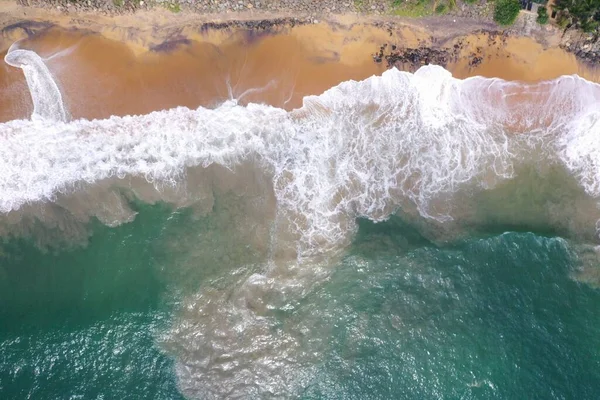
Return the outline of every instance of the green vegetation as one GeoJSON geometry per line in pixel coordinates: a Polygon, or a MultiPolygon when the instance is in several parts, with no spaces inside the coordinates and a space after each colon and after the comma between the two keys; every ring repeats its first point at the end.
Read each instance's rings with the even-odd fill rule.
{"type": "Polygon", "coordinates": [[[569,28],[571,27],[578,28],[588,33],[599,33],[600,15],[600,0],[556,0],[553,6],[555,10],[559,11],[557,18],[557,23],[564,28],[569,28]]]}
{"type": "Polygon", "coordinates": [[[355,6],[357,10],[363,11],[364,9],[364,1],[362,0],[354,0],[354,6],[355,6]]]}
{"type": "Polygon", "coordinates": [[[392,4],[394,8],[394,14],[399,16],[415,18],[422,17],[433,14],[433,3],[429,0],[410,0],[406,1],[398,0],[393,0],[392,4]]]}
{"type": "Polygon", "coordinates": [[[422,17],[437,14],[439,15],[444,14],[456,7],[456,0],[392,0],[391,2],[393,13],[398,16],[414,18],[422,17]]]}
{"type": "Polygon", "coordinates": [[[549,18],[546,7],[545,6],[541,6],[538,8],[538,12],[537,21],[539,24],[543,25],[547,24],[549,18]]]}
{"type": "Polygon", "coordinates": [[[517,17],[521,9],[521,6],[519,0],[497,0],[496,3],[494,13],[494,19],[498,24],[506,26],[513,24],[517,17]]]}
{"type": "MultiPolygon", "coordinates": [[[[131,7],[132,6],[136,8],[139,7],[142,0],[112,0],[113,3],[115,7],[120,8],[127,6],[131,7]]],[[[78,1],[76,0],[70,0],[73,1],[78,1]]]]}
{"type": "Polygon", "coordinates": [[[556,16],[556,22],[558,26],[564,29],[566,29],[569,24],[571,23],[568,15],[569,14],[562,11],[559,11],[556,16]]]}
{"type": "Polygon", "coordinates": [[[469,4],[473,4],[479,1],[480,0],[463,0],[464,2],[469,4]]]}
{"type": "Polygon", "coordinates": [[[179,3],[167,3],[166,6],[166,8],[170,11],[174,13],[177,13],[181,11],[181,8],[179,3]]]}

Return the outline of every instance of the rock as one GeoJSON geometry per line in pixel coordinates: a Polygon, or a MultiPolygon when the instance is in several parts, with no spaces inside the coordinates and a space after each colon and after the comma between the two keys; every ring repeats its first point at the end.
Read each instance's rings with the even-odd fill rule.
{"type": "Polygon", "coordinates": [[[250,3],[248,3],[246,7],[249,9],[252,9],[253,7],[254,6],[250,3]]]}
{"type": "MultiPolygon", "coordinates": [[[[385,45],[381,47],[379,52],[373,56],[374,61],[380,63],[384,58],[389,69],[394,66],[416,70],[422,65],[433,64],[444,66],[451,60],[456,58],[458,53],[456,48],[453,52],[449,49],[439,49],[426,47],[398,49],[395,45],[390,46],[392,50],[388,55],[384,55],[384,50],[387,46],[385,45]]],[[[476,63],[481,60],[475,60],[476,63]]],[[[474,53],[471,57],[475,57],[474,53]]]]}

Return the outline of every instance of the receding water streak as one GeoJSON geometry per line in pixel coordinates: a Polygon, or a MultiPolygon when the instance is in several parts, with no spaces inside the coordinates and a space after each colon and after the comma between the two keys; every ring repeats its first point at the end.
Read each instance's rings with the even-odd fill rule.
{"type": "Polygon", "coordinates": [[[34,111],[31,117],[33,120],[41,118],[53,121],[67,121],[67,116],[60,91],[51,73],[41,57],[32,51],[28,50],[18,49],[16,42],[9,49],[4,59],[7,64],[22,69],[24,73],[30,92],[34,107],[34,111]]]}

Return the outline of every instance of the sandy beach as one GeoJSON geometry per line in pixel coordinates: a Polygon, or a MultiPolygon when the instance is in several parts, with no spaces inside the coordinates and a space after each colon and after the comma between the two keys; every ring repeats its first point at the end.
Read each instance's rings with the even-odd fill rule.
{"type": "MultiPolygon", "coordinates": [[[[345,80],[361,80],[392,67],[410,71],[429,63],[442,65],[460,79],[478,75],[513,80],[535,81],[551,79],[564,75],[576,74],[593,81],[600,79],[597,72],[560,48],[557,33],[551,29],[528,37],[501,30],[493,24],[448,16],[413,20],[374,15],[332,14],[321,20],[293,17],[284,13],[249,12],[201,15],[192,13],[173,13],[161,8],[116,16],[88,13],[73,13],[19,6],[13,2],[4,2],[0,16],[0,57],[17,41],[20,48],[35,50],[44,58],[58,82],[72,118],[105,118],[111,115],[141,114],[179,106],[195,108],[201,105],[209,107],[231,98],[243,103],[260,102],[288,109],[300,107],[304,96],[321,93],[345,80]]],[[[0,121],[28,117],[32,108],[22,72],[3,63],[0,67],[0,90],[9,95],[0,98],[0,121]]]]}

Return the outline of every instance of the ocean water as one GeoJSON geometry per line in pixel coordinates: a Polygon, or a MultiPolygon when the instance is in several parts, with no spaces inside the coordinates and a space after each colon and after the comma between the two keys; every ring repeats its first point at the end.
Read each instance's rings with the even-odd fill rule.
{"type": "Polygon", "coordinates": [[[290,112],[263,104],[240,105],[234,98],[212,109],[177,108],[143,115],[94,120],[72,120],[50,71],[36,53],[14,47],[5,56],[8,64],[23,68],[35,107],[31,119],[0,123],[0,393],[1,399],[220,399],[224,398],[375,399],[403,398],[486,399],[592,399],[600,397],[600,254],[597,249],[600,187],[600,86],[573,75],[534,84],[479,78],[457,80],[441,67],[427,66],[413,74],[392,70],[360,82],[347,81],[318,96],[306,96],[303,107],[290,112]]]}

